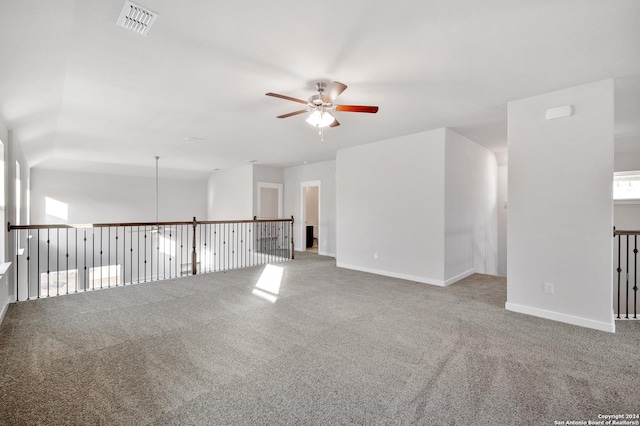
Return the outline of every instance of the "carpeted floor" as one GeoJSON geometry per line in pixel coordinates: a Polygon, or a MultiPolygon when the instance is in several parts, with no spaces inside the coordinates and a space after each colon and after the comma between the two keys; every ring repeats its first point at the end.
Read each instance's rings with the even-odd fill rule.
{"type": "Polygon", "coordinates": [[[348,425],[352,424],[489,425],[552,425],[571,420],[598,420],[598,415],[639,413],[640,409],[640,321],[617,322],[617,334],[600,332],[505,311],[506,287],[505,279],[476,274],[446,289],[336,268],[334,259],[302,252],[295,261],[277,264],[283,271],[281,286],[262,286],[266,293],[254,292],[264,266],[15,304],[11,304],[0,330],[0,424],[67,424],[348,425]]]}

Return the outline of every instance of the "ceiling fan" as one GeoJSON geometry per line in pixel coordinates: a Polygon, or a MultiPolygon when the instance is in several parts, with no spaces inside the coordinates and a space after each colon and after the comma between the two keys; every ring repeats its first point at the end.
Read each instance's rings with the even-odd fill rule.
{"type": "Polygon", "coordinates": [[[330,111],[369,113],[375,113],[379,110],[377,106],[338,105],[334,104],[335,99],[343,92],[347,89],[346,84],[335,81],[327,88],[326,82],[320,82],[316,83],[316,87],[318,94],[309,97],[308,101],[270,92],[265,95],[292,101],[306,105],[305,109],[278,116],[276,118],[285,118],[309,112],[311,113],[306,120],[309,124],[321,129],[325,127],[335,127],[341,125],[330,111]]]}

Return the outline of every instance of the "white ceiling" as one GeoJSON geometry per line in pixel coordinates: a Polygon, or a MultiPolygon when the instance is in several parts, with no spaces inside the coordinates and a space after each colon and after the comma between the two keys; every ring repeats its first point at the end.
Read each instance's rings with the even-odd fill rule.
{"type": "Polygon", "coordinates": [[[257,160],[257,164],[284,166],[334,159],[337,149],[445,126],[449,126],[500,154],[506,150],[506,102],[602,79],[616,77],[616,132],[640,144],[640,105],[640,2],[636,0],[424,0],[408,1],[322,0],[222,1],[200,0],[138,0],[139,4],[160,15],[146,38],[114,25],[125,0],[0,0],[0,115],[22,146],[32,167],[153,176],[155,155],[159,155],[164,176],[202,178],[215,169],[226,169],[257,160]],[[317,80],[343,82],[349,86],[337,103],[380,106],[379,114],[335,113],[342,125],[325,131],[324,144],[301,115],[279,120],[275,116],[300,109],[301,105],[263,95],[269,91],[307,100],[317,80]]]}

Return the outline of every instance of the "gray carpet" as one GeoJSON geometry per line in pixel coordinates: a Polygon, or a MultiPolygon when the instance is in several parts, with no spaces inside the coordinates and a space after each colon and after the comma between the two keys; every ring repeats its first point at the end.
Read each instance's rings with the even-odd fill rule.
{"type": "Polygon", "coordinates": [[[345,425],[356,424],[487,425],[553,425],[555,420],[597,420],[599,414],[636,413],[640,410],[640,322],[617,322],[617,334],[600,332],[505,311],[506,283],[502,278],[476,274],[446,289],[336,268],[333,259],[302,252],[295,261],[277,264],[285,270],[275,304],[252,293],[264,267],[259,267],[12,304],[0,329],[0,424],[177,424],[345,425]]]}

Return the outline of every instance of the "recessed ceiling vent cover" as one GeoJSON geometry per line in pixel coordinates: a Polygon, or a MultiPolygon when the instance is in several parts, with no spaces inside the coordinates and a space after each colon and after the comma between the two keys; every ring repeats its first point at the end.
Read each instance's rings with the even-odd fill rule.
{"type": "Polygon", "coordinates": [[[124,5],[116,24],[117,25],[142,35],[147,35],[152,25],[155,21],[158,15],[156,13],[142,7],[127,0],[124,5]]]}

